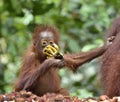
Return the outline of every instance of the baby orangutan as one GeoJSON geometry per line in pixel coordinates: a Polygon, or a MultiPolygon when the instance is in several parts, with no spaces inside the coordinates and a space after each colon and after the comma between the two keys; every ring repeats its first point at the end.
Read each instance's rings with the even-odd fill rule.
{"type": "Polygon", "coordinates": [[[104,46],[94,50],[86,52],[75,54],[70,54],[62,55],[59,51],[58,43],[59,41],[59,34],[55,28],[47,25],[39,25],[35,30],[33,34],[33,37],[31,45],[26,54],[24,57],[21,69],[19,76],[18,81],[15,86],[15,91],[26,90],[26,91],[30,91],[35,94],[39,96],[41,96],[46,93],[48,92],[51,93],[58,93],[64,95],[69,95],[68,91],[65,89],[60,87],[60,77],[59,79],[58,72],[59,68],[63,68],[65,66],[69,67],[71,70],[76,71],[80,65],[89,61],[103,54],[103,53],[106,49],[106,47],[104,46]]]}

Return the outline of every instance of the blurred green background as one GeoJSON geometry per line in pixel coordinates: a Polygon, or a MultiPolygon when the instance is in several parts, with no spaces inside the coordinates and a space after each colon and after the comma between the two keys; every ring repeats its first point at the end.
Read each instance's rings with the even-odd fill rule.
{"type": "MultiPolygon", "coordinates": [[[[19,69],[21,65],[22,57],[30,43],[31,37],[32,32],[34,31],[34,27],[39,24],[49,24],[57,27],[61,35],[61,43],[60,41],[61,51],[64,53],[68,52],[72,53],[76,53],[82,51],[87,51],[98,47],[103,45],[104,41],[105,33],[107,29],[110,25],[112,20],[118,16],[120,12],[120,0],[0,0],[0,93],[4,93],[13,91],[13,84],[17,78],[19,69]]],[[[100,67],[100,63],[98,58],[80,67],[76,74],[68,70],[64,69],[60,70],[59,74],[60,74],[62,82],[62,87],[66,87],[72,95],[75,95],[79,97],[97,96],[101,94],[102,90],[99,79],[100,77],[99,73],[100,67]]]]}

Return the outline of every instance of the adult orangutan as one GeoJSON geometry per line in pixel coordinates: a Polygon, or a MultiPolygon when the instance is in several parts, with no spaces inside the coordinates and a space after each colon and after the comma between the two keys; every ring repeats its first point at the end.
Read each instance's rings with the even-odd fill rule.
{"type": "Polygon", "coordinates": [[[15,86],[15,91],[26,90],[26,91],[30,91],[39,96],[41,96],[46,93],[48,92],[51,93],[59,93],[65,95],[69,95],[68,91],[65,89],[60,87],[60,79],[57,72],[58,72],[58,69],[63,67],[66,66],[70,68],[71,70],[76,71],[79,66],[103,54],[103,53],[106,49],[106,47],[104,46],[94,50],[86,52],[84,52],[76,54],[68,54],[64,55],[60,54],[58,45],[59,39],[59,34],[55,28],[47,25],[41,25],[37,26],[33,34],[33,38],[30,47],[26,53],[26,54],[24,57],[21,69],[19,76],[18,81],[15,86]]]}
{"type": "Polygon", "coordinates": [[[118,17],[113,23],[111,27],[108,30],[106,37],[106,43],[111,43],[111,46],[109,46],[103,55],[102,61],[103,61],[102,67],[101,70],[101,82],[103,85],[105,92],[104,90],[104,94],[108,95],[110,97],[116,96],[120,96],[120,17],[118,17]]]}

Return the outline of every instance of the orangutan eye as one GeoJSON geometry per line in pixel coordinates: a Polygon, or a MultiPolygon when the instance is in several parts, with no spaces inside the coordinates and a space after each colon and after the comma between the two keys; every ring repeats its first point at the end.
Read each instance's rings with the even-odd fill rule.
{"type": "Polygon", "coordinates": [[[50,41],[49,43],[50,45],[54,44],[54,41],[50,41]]]}
{"type": "Polygon", "coordinates": [[[43,41],[42,40],[41,45],[45,47],[46,45],[47,47],[47,41],[43,41]]]}

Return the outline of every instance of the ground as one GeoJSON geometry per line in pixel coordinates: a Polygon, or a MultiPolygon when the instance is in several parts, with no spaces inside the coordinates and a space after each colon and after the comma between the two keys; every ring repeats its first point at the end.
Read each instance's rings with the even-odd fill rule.
{"type": "Polygon", "coordinates": [[[60,94],[50,93],[48,93],[44,95],[41,97],[38,96],[30,92],[22,91],[18,92],[14,92],[7,94],[0,94],[0,102],[120,102],[120,97],[114,97],[111,99],[105,95],[101,95],[100,97],[96,98],[91,97],[83,99],[80,99],[76,96],[72,97],[68,96],[64,96],[60,94]]]}

